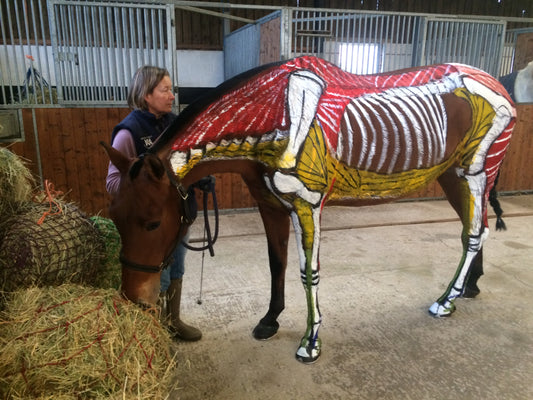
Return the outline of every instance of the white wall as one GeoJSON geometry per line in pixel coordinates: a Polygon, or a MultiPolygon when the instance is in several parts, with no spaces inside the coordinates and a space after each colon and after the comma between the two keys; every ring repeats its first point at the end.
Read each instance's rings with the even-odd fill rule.
{"type": "Polygon", "coordinates": [[[183,87],[215,87],[224,81],[224,58],[223,51],[205,51],[183,50],[178,50],[177,55],[177,62],[178,86],[183,87]]]}

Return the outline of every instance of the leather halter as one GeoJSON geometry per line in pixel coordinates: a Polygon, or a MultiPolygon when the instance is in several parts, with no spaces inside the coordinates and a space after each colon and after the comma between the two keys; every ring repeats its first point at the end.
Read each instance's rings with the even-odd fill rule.
{"type": "MultiPolygon", "coordinates": [[[[176,179],[174,174],[165,166],[166,173],[172,185],[176,188],[179,195],[182,212],[180,227],[173,244],[171,248],[171,252],[167,255],[159,265],[149,265],[136,263],[126,258],[121,250],[119,256],[119,260],[124,267],[133,270],[148,273],[159,273],[168,267],[172,263],[174,250],[178,244],[185,225],[186,226],[190,226],[194,222],[195,218],[192,214],[189,203],[189,194],[183,185],[176,179]]],[[[144,157],[144,154],[140,156],[140,158],[144,157]]]]}

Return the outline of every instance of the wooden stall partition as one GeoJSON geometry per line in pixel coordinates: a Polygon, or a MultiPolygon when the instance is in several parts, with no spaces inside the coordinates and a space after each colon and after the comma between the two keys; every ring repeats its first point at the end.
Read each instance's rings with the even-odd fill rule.
{"type": "Polygon", "coordinates": [[[513,70],[516,71],[520,70],[526,67],[533,59],[533,33],[522,33],[517,36],[516,46],[515,51],[515,56],[513,70]]]}
{"type": "Polygon", "coordinates": [[[260,65],[262,65],[274,62],[280,61],[281,51],[281,17],[279,16],[259,25],[260,27],[260,50],[259,59],[260,65]]]}
{"type": "MultiPolygon", "coordinates": [[[[77,204],[81,210],[90,215],[108,216],[108,207],[110,198],[105,189],[105,181],[109,159],[100,145],[100,141],[110,142],[112,128],[130,112],[127,108],[42,108],[34,110],[38,135],[35,134],[31,108],[22,110],[25,138],[25,142],[18,142],[3,146],[26,160],[28,166],[36,178],[36,183],[47,180],[51,183],[56,191],[62,192],[65,200],[77,204]],[[38,170],[42,169],[42,178],[38,170]]],[[[216,189],[219,208],[246,208],[255,207],[255,203],[244,183],[238,174],[216,174],[216,189]]],[[[212,208],[212,199],[209,204],[212,208]]]]}
{"type": "Polygon", "coordinates": [[[533,159],[531,155],[533,152],[533,104],[519,104],[517,107],[517,121],[510,144],[508,151],[502,165],[498,186],[498,191],[503,192],[512,192],[529,191],[533,190],[533,173],[531,168],[533,159]]]}
{"type": "Polygon", "coordinates": [[[65,200],[76,203],[80,209],[90,215],[107,215],[109,198],[105,189],[105,179],[107,172],[108,159],[99,142],[103,140],[109,142],[112,129],[129,111],[125,108],[34,108],[38,136],[35,132],[31,109],[23,109],[22,112],[26,141],[4,146],[28,161],[28,166],[34,174],[38,183],[48,181],[52,184],[55,190],[62,192],[65,200]],[[42,175],[39,177],[39,159],[42,175]]]}

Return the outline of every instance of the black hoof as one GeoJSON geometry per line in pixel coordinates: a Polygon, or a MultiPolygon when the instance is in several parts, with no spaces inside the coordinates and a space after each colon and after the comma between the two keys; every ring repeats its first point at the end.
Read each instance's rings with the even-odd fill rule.
{"type": "Polygon", "coordinates": [[[296,353],[295,359],[296,357],[296,360],[304,364],[312,364],[318,361],[318,357],[312,358],[314,357],[304,357],[297,354],[296,353]]]}
{"type": "Polygon", "coordinates": [[[258,340],[265,340],[269,339],[274,336],[277,332],[279,328],[279,323],[276,321],[274,321],[274,325],[267,325],[261,322],[254,328],[253,333],[253,337],[258,340]]]}

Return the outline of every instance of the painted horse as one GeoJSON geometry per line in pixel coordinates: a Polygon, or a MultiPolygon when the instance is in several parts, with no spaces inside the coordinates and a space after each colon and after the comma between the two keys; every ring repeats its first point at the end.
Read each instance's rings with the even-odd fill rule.
{"type": "Polygon", "coordinates": [[[318,302],[319,271],[320,217],[324,204],[367,205],[399,198],[437,179],[462,222],[463,251],[456,273],[445,291],[428,310],[435,316],[448,316],[455,310],[454,301],[461,296],[475,296],[478,292],[476,281],[482,273],[482,245],[488,235],[487,204],[510,139],[516,115],[512,100],[497,80],[476,68],[455,64],[437,65],[374,75],[359,76],[348,73],[321,59],[306,56],[258,68],[225,82],[208,95],[185,109],[145,155],[132,161],[105,144],[111,160],[123,174],[122,185],[110,208],[110,213],[122,237],[123,290],[128,299],[155,304],[159,287],[159,271],[166,265],[173,246],[185,233],[189,224],[187,190],[192,183],[209,174],[231,172],[240,174],[257,203],[266,233],[271,274],[271,297],[269,309],[253,331],[255,339],[266,339],[274,335],[279,327],[277,318],[284,308],[284,284],[290,223],[292,218],[300,261],[300,271],[308,305],[307,328],[296,353],[297,359],[308,364],[320,356],[321,342],[318,335],[321,319],[318,302]]]}

